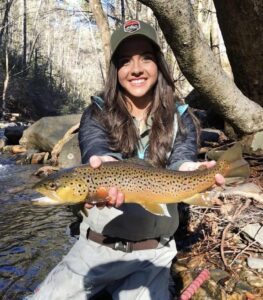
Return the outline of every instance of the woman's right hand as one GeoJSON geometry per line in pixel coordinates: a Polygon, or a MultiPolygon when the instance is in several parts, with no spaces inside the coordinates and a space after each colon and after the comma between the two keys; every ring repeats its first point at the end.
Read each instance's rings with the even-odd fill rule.
{"type": "MultiPolygon", "coordinates": [[[[111,207],[112,206],[117,207],[121,206],[124,202],[124,200],[125,198],[123,193],[119,191],[118,191],[117,187],[111,187],[108,191],[107,203],[106,205],[111,207]]],[[[100,167],[103,162],[116,161],[118,161],[116,159],[110,156],[99,156],[93,155],[95,156],[91,156],[89,162],[90,166],[95,169],[96,168],[100,167]]],[[[92,208],[94,205],[86,203],[85,206],[85,208],[92,208]]]]}

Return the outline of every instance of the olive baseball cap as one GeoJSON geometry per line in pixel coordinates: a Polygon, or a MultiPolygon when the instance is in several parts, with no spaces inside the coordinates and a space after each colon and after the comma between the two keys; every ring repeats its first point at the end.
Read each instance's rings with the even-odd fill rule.
{"type": "Polygon", "coordinates": [[[111,37],[111,57],[112,57],[120,44],[126,39],[132,36],[141,35],[146,37],[149,39],[160,49],[160,46],[159,46],[157,34],[154,28],[150,25],[144,22],[137,20],[130,20],[125,22],[122,26],[116,29],[113,33],[111,37]]]}

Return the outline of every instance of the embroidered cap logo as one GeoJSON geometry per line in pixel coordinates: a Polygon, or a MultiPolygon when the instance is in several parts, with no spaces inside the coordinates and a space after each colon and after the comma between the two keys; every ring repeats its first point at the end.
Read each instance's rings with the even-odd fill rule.
{"type": "Polygon", "coordinates": [[[139,30],[140,30],[141,26],[140,27],[140,22],[136,20],[129,20],[131,21],[127,21],[124,25],[124,32],[131,33],[135,32],[139,30]]]}

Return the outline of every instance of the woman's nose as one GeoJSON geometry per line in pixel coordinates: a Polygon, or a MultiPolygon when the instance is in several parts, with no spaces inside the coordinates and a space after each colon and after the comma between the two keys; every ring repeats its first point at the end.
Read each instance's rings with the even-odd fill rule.
{"type": "Polygon", "coordinates": [[[135,59],[132,64],[132,68],[131,73],[135,75],[137,75],[143,73],[143,67],[140,61],[141,60],[135,59]]]}

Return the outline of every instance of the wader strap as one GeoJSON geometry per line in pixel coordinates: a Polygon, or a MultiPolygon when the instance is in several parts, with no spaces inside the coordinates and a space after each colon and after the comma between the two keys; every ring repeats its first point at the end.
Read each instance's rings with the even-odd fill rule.
{"type": "Polygon", "coordinates": [[[149,239],[141,241],[135,242],[125,240],[116,238],[108,237],[96,232],[89,229],[87,232],[87,239],[88,239],[99,244],[109,247],[115,250],[119,250],[125,252],[129,252],[141,250],[153,249],[157,248],[159,243],[160,239],[149,239]]]}

